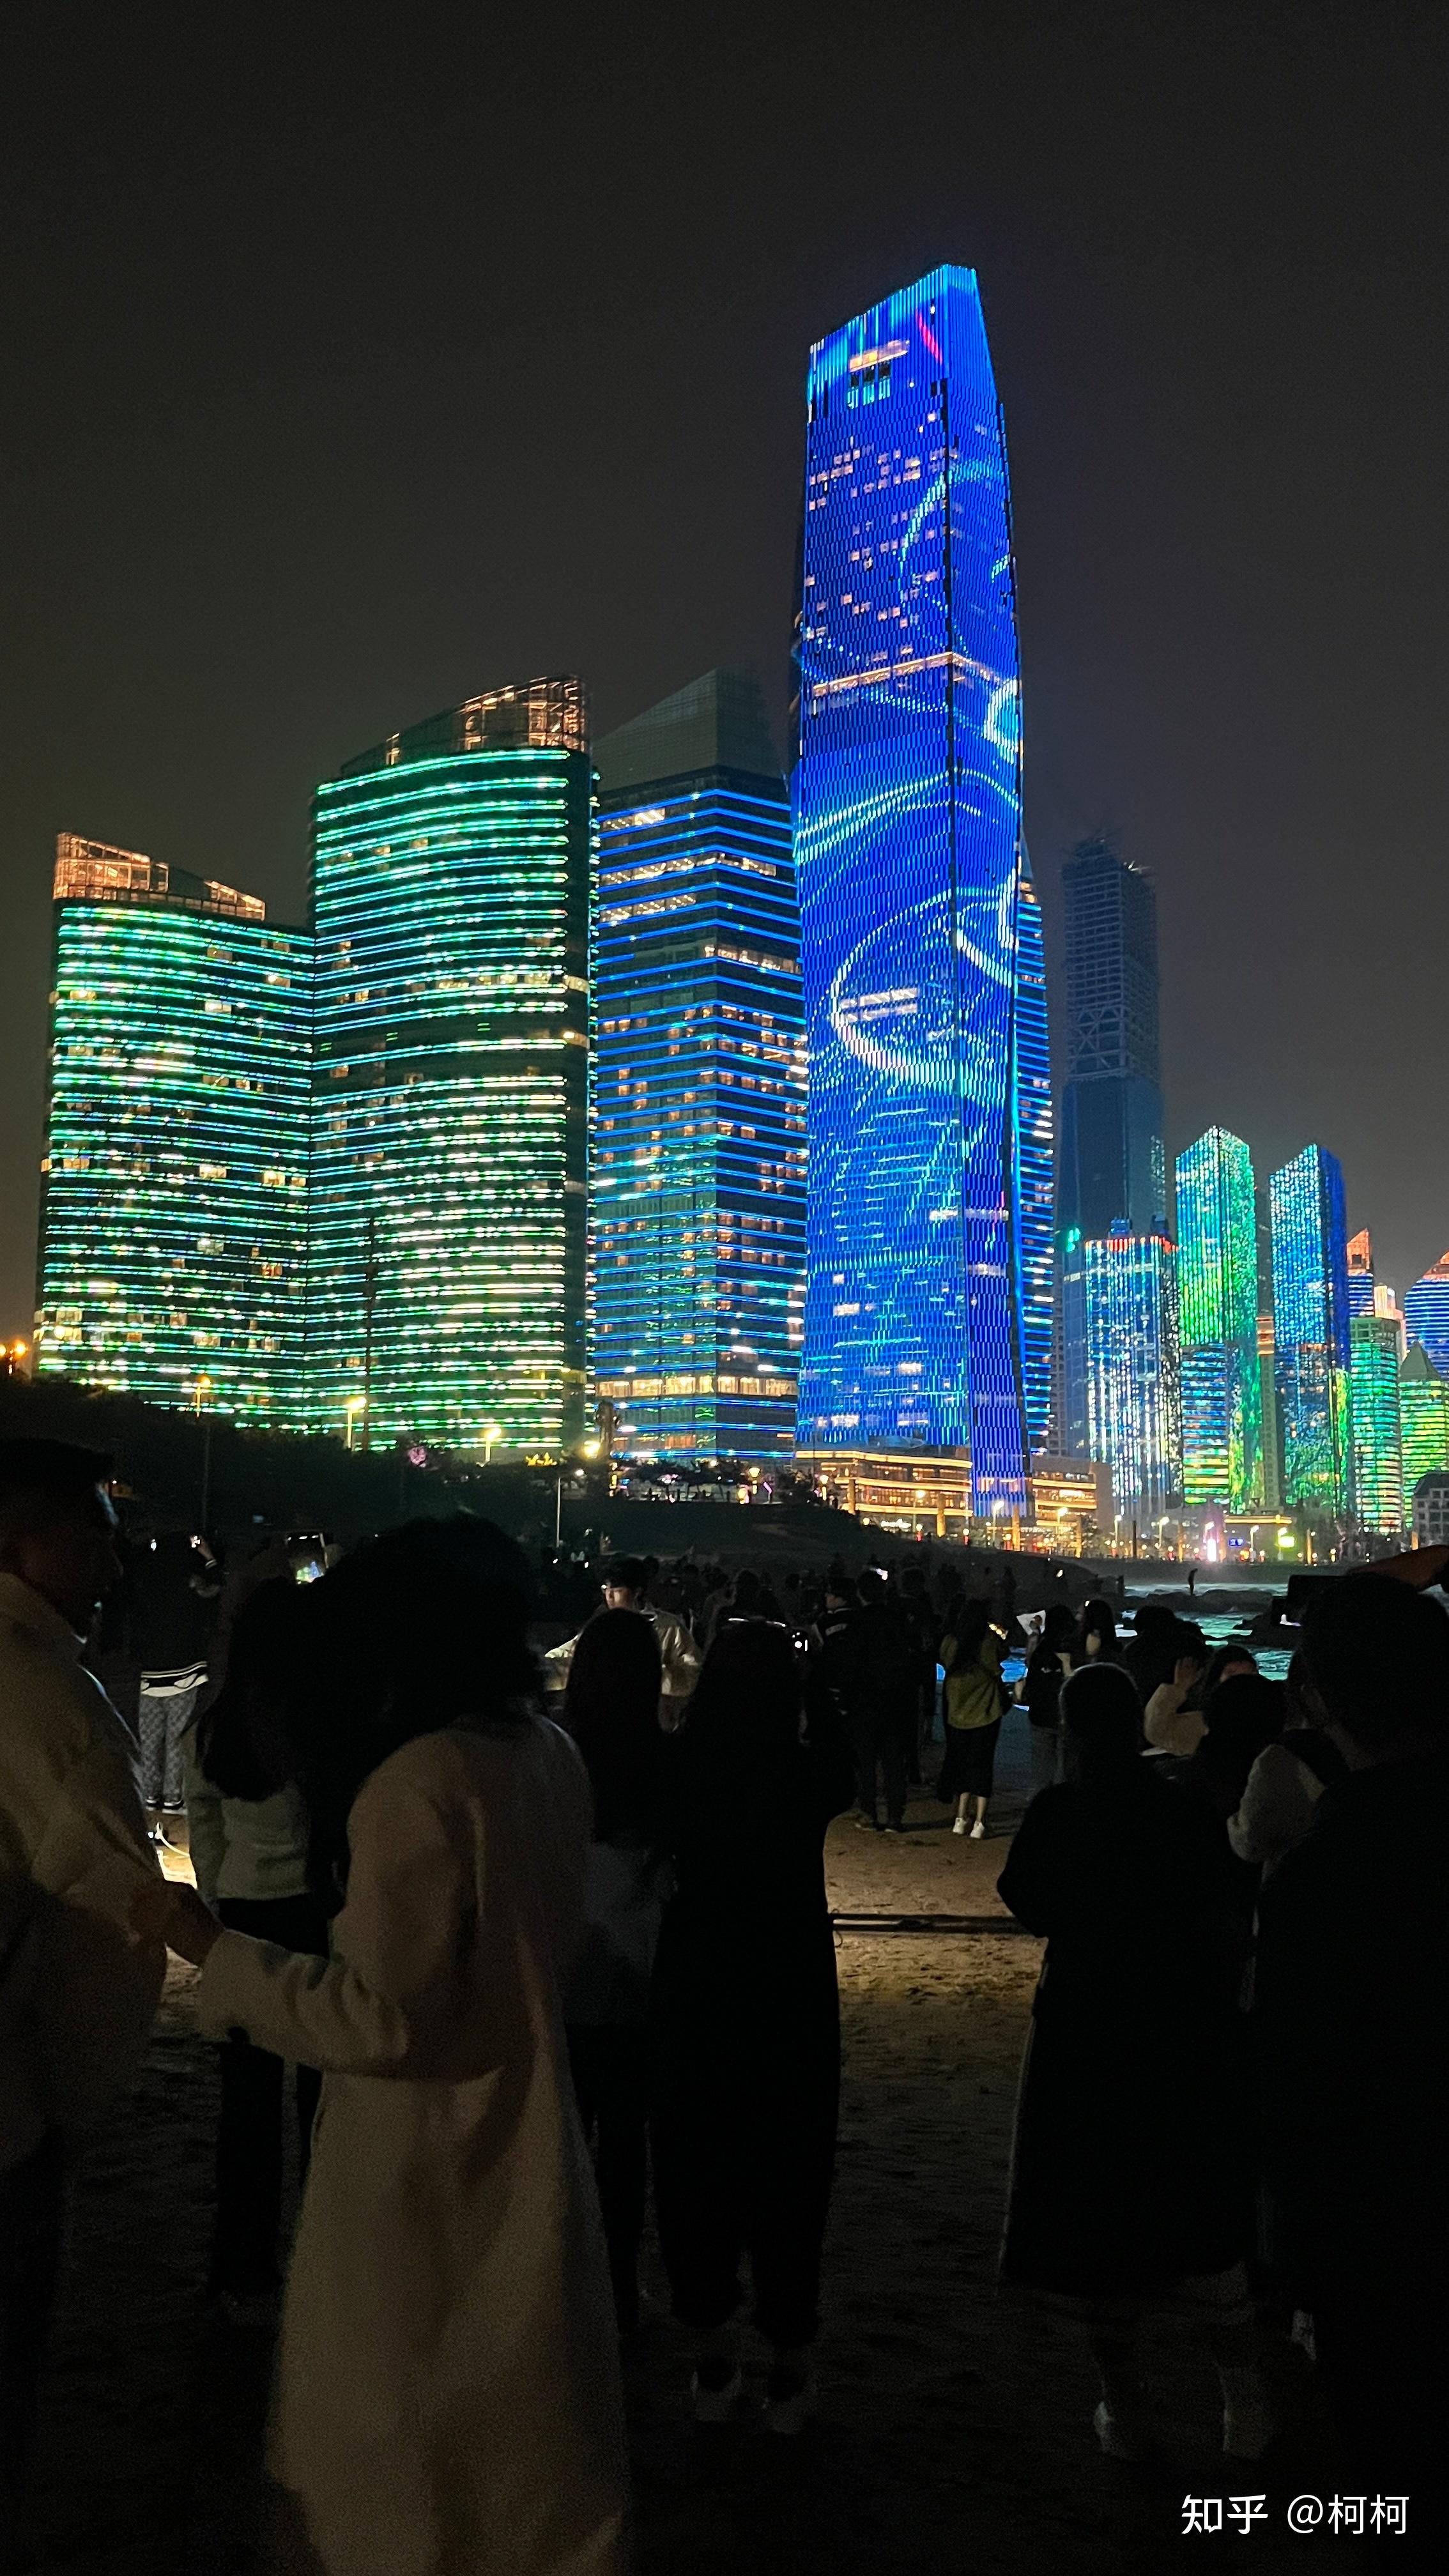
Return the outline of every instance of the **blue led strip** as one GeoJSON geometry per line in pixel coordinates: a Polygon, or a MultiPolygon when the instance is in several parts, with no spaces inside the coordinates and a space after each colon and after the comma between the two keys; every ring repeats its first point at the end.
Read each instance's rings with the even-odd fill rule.
{"type": "Polygon", "coordinates": [[[1044,1016],[1038,933],[1023,941],[1018,659],[1005,446],[975,276],[943,268],[829,335],[810,358],[800,646],[800,740],[794,799],[810,1085],[806,1308],[799,1433],[809,1447],[909,1442],[970,1448],[973,1510],[998,1515],[1023,1505],[1029,1425],[1044,1425],[1050,1244],[1041,1187],[1050,1152],[1050,1108],[1042,1099],[1044,1016]]]}

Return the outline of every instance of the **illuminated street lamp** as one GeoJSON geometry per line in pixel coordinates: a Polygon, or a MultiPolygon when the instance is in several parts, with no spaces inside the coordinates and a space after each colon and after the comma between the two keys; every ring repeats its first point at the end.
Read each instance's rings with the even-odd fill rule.
{"type": "Polygon", "coordinates": [[[482,1437],[484,1448],[484,1465],[490,1464],[493,1446],[504,1439],[503,1427],[493,1422],[483,1426],[482,1437]]]}
{"type": "Polygon", "coordinates": [[[358,1394],[348,1399],[345,1406],[345,1439],[346,1447],[349,1452],[353,1450],[358,1419],[365,1411],[367,1400],[365,1394],[358,1394]]]}
{"type": "Polygon", "coordinates": [[[206,1400],[213,1390],[213,1380],[203,1371],[196,1377],[194,1395],[194,1409],[197,1417],[203,1419],[203,1440],[202,1467],[199,1510],[199,1530],[204,1535],[207,1527],[211,1465],[212,1416],[206,1405],[206,1400]]]}
{"type": "MultiPolygon", "coordinates": [[[[561,1520],[562,1494],[567,1462],[560,1460],[557,1472],[555,1546],[561,1545],[561,1520]]],[[[592,1461],[598,1457],[602,1444],[598,1438],[581,1443],[578,1455],[592,1461]]],[[[572,1473],[572,1481],[579,1483],[587,1482],[584,1468],[575,1468],[572,1473]]]]}

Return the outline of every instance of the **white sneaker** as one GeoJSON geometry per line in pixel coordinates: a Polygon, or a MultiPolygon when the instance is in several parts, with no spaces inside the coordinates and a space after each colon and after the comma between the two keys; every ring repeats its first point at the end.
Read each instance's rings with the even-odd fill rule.
{"type": "Polygon", "coordinates": [[[970,1838],[974,1840],[984,1839],[986,1830],[983,1822],[978,1818],[970,1830],[970,1838]]]}
{"type": "Polygon", "coordinates": [[[1138,2464],[1152,2457],[1152,2446],[1144,2428],[1138,2423],[1115,2414],[1103,2399],[1096,2407],[1092,2425],[1101,2448],[1106,2457],[1138,2464]]]}
{"type": "Polygon", "coordinates": [[[698,2370],[691,2378],[691,2394],[695,2421],[702,2425],[722,2425],[731,2421],[743,2395],[743,2375],[737,2364],[728,2380],[718,2387],[702,2386],[698,2370]]]}
{"type": "Polygon", "coordinates": [[[954,1820],[952,1826],[953,1835],[965,1836],[968,1830],[965,1820],[958,1815],[954,1820]]]}
{"type": "Polygon", "coordinates": [[[767,2393],[765,2421],[768,2431],[781,2436],[796,2436],[802,2432],[816,2409],[816,2386],[812,2375],[807,2375],[803,2381],[778,2396],[767,2393]]]}

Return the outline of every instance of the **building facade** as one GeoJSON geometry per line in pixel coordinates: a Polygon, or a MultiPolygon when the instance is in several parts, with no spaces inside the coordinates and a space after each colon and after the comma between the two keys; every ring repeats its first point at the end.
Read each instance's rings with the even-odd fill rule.
{"type": "Polygon", "coordinates": [[[165,1406],[222,1410],[244,1421],[288,1423],[300,1402],[313,953],[308,933],[267,923],[261,899],[132,852],[62,834],[57,849],[52,1023],[37,1300],[36,1367],[165,1406]]]}
{"type": "Polygon", "coordinates": [[[789,801],[759,686],[743,672],[713,672],[595,745],[601,814],[592,988],[594,1033],[591,1198],[591,1368],[597,1394],[616,1408],[615,1454],[625,1459],[788,1459],[794,1453],[804,1275],[806,1085],[797,910],[789,801]]]}
{"type": "Polygon", "coordinates": [[[1417,1546],[1433,1546],[1449,1544],[1449,1472],[1429,1472],[1419,1479],[1413,1490],[1411,1503],[1413,1536],[1417,1546]]]}
{"type": "Polygon", "coordinates": [[[1175,1247],[1165,1235],[1134,1235],[1124,1229],[1073,1245],[1073,1261],[1063,1276],[1064,1338],[1086,1389],[1084,1454],[1110,1469],[1115,1519],[1126,1528],[1135,1523],[1141,1536],[1180,1501],[1182,1486],[1182,1431],[1179,1386],[1178,1302],[1175,1247]]]}
{"type": "Polygon", "coordinates": [[[336,1431],[355,1417],[360,1438],[552,1456],[583,1430],[587,1141],[587,972],[592,782],[584,691],[575,679],[551,678],[483,695],[378,745],[317,789],[313,851],[316,1035],[308,1289],[308,1410],[315,1427],[336,1431]]]}
{"type": "Polygon", "coordinates": [[[1343,1179],[1336,1157],[1312,1144],[1273,1174],[1270,1182],[1275,1349],[1275,1379],[1282,1450],[1283,1505],[1325,1519],[1347,1519],[1354,1511],[1350,1323],[1343,1179]]]}
{"type": "Polygon", "coordinates": [[[1351,1407],[1355,1509],[1362,1528],[1377,1533],[1397,1536],[1406,1525],[1399,1396],[1402,1339],[1398,1320],[1369,1309],[1351,1317],[1351,1407]]]}
{"type": "Polygon", "coordinates": [[[1376,1286],[1371,1235],[1366,1228],[1349,1238],[1346,1249],[1348,1302],[1350,1318],[1375,1311],[1376,1286]]]}
{"type": "Polygon", "coordinates": [[[798,1437],[802,1449],[922,1446],[969,1453],[975,1515],[998,1518],[1026,1510],[1028,1437],[1049,1407],[1051,1113],[1037,922],[1021,828],[1018,660],[1006,449],[975,275],[944,267],[850,321],[812,349],[808,372],[795,819],[810,1076],[806,1310],[798,1437]]]}
{"type": "Polygon", "coordinates": [[[1234,1513],[1248,1512],[1264,1501],[1262,1418],[1259,1372],[1257,1246],[1253,1171],[1247,1144],[1227,1131],[1214,1127],[1185,1150],[1175,1164],[1184,1502],[1190,1506],[1221,1504],[1234,1513]]]}
{"type": "Polygon", "coordinates": [[[1406,1291],[1402,1305],[1408,1341],[1422,1347],[1441,1376],[1449,1377],[1449,1251],[1446,1251],[1432,1267],[1406,1291]]]}
{"type": "Polygon", "coordinates": [[[1404,1491],[1411,1496],[1421,1476],[1449,1468],[1449,1380],[1439,1373],[1420,1344],[1407,1350],[1399,1372],[1399,1415],[1404,1491]]]}

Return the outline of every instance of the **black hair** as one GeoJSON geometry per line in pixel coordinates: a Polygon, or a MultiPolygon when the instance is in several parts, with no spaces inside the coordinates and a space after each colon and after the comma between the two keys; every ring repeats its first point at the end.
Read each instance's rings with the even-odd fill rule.
{"type": "Polygon", "coordinates": [[[97,1488],[108,1485],[115,1471],[111,1455],[72,1443],[46,1438],[0,1440],[0,1515],[27,1520],[36,1527],[81,1514],[94,1503],[97,1488]]]}
{"type": "Polygon", "coordinates": [[[1393,1577],[1367,1571],[1350,1575],[1316,1589],[1304,1605],[1301,1646],[1308,1677],[1335,1723],[1363,1749],[1386,1757],[1449,1742],[1449,1617],[1426,1596],[1393,1577]]]}
{"type": "Polygon", "coordinates": [[[708,1649],[689,1707],[685,1730],[690,1750],[712,1765],[747,1773],[797,1750],[800,1740],[800,1723],[806,1707],[806,1685],[789,1630],[770,1621],[749,1619],[721,1627],[708,1649]]]}
{"type": "Polygon", "coordinates": [[[1104,1658],[1115,1654],[1117,1643],[1116,1621],[1111,1606],[1102,1598],[1094,1598],[1087,1601],[1082,1611],[1078,1628],[1078,1642],[1081,1653],[1085,1656],[1087,1636],[1096,1632],[1101,1640],[1101,1651],[1104,1658]]]}
{"type": "Polygon", "coordinates": [[[636,1609],[602,1610],[580,1633],[571,1659],[564,1708],[565,1723],[578,1744],[590,1777],[594,1805],[593,1838],[607,1843],[632,1833],[653,1840],[659,1831],[663,1740],[658,1719],[663,1667],[653,1621],[636,1609]]]}
{"type": "Polygon", "coordinates": [[[196,1758],[202,1777],[224,1797],[255,1801],[275,1794],[286,1782],[286,1772],[264,1749],[268,1733],[285,1743],[292,1733],[287,1717],[292,1694],[310,1656],[315,1619],[308,1590],[283,1575],[260,1584],[237,1608],[228,1641],[225,1671],[219,1690],[196,1720],[196,1758]],[[277,1720],[275,1728],[259,1730],[257,1722],[259,1700],[277,1720]]]}
{"type": "Polygon", "coordinates": [[[1115,1785],[1134,1764],[1142,1747],[1142,1714],[1137,1692],[1127,1672],[1113,1663],[1094,1660],[1079,1665],[1063,1682],[1060,1705],[1066,1736],[1068,1774],[1088,1790],[1115,1785]]]}
{"type": "Polygon", "coordinates": [[[961,1670],[978,1659],[990,1625],[990,1605],[983,1599],[973,1598],[959,1602],[954,1629],[946,1633],[954,1635],[955,1651],[952,1660],[952,1669],[961,1670]]]}
{"type": "Polygon", "coordinates": [[[613,1588],[622,1588],[642,1594],[646,1591],[650,1577],[650,1567],[644,1559],[632,1556],[605,1559],[600,1570],[600,1584],[613,1588]]]}

